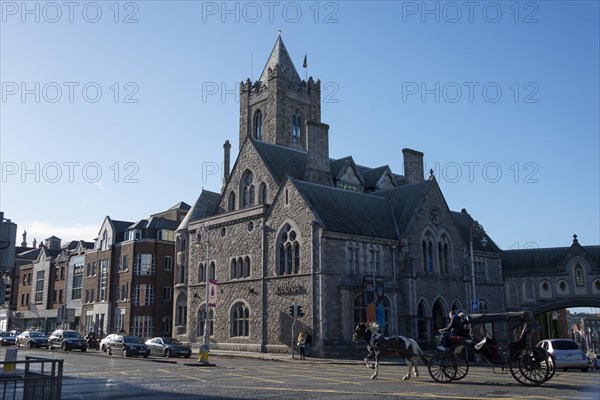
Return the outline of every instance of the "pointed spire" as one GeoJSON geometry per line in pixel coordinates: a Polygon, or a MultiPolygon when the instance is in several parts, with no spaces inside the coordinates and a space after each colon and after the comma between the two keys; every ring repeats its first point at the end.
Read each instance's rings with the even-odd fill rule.
{"type": "Polygon", "coordinates": [[[279,69],[288,80],[295,82],[300,82],[300,77],[283,42],[281,35],[281,31],[279,31],[278,37],[272,51],[259,79],[264,85],[268,84],[268,71],[270,67],[274,71],[277,65],[279,69]]]}

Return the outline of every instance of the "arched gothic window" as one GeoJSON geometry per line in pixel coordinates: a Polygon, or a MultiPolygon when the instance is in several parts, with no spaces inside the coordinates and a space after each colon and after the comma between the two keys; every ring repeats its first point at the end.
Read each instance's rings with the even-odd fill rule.
{"type": "Polygon", "coordinates": [[[197,330],[197,337],[201,337],[205,335],[204,334],[205,322],[208,322],[208,330],[209,336],[212,336],[214,333],[214,309],[209,308],[208,317],[208,321],[206,321],[207,319],[206,309],[205,305],[202,305],[199,310],[197,319],[198,323],[197,330]]]}
{"type": "Polygon", "coordinates": [[[230,211],[234,211],[235,209],[235,205],[236,197],[234,192],[232,192],[229,194],[228,203],[228,210],[230,211]]]}
{"type": "Polygon", "coordinates": [[[302,117],[301,116],[298,109],[296,111],[292,117],[292,143],[296,144],[300,144],[301,142],[302,117]]]}
{"type": "Polygon", "coordinates": [[[200,263],[199,265],[197,279],[198,283],[206,282],[205,281],[206,277],[205,272],[205,265],[204,263],[200,263]]]}
{"type": "Polygon", "coordinates": [[[434,270],[434,260],[433,239],[431,233],[427,232],[422,242],[423,272],[431,274],[434,270]]]}
{"type": "Polygon", "coordinates": [[[264,182],[260,184],[259,189],[259,204],[266,204],[267,202],[267,188],[265,183],[264,182]]]}
{"type": "Polygon", "coordinates": [[[243,174],[241,184],[240,182],[241,196],[242,203],[240,208],[246,208],[255,204],[255,191],[253,183],[253,176],[252,172],[248,170],[243,174]]]}
{"type": "Polygon", "coordinates": [[[508,285],[508,295],[507,299],[508,307],[510,308],[514,308],[518,307],[519,302],[518,297],[518,291],[517,286],[514,282],[510,282],[508,285]]]}
{"type": "Polygon", "coordinates": [[[525,300],[532,301],[535,299],[534,296],[534,287],[532,283],[533,282],[527,281],[523,283],[523,292],[524,296],[523,296],[525,300]]]}
{"type": "Polygon", "coordinates": [[[438,257],[440,265],[440,273],[445,275],[449,273],[449,250],[448,237],[444,232],[441,236],[441,240],[438,244],[438,257]]]}
{"type": "Polygon", "coordinates": [[[577,263],[574,270],[575,274],[575,286],[578,287],[584,287],[585,285],[585,276],[584,271],[582,267],[579,263],[577,263]]]}
{"type": "Polygon", "coordinates": [[[279,275],[298,274],[300,271],[300,259],[301,251],[296,231],[291,229],[290,225],[286,224],[279,235],[278,246],[278,256],[279,256],[277,272],[279,275]]]}
{"type": "Polygon", "coordinates": [[[263,116],[262,111],[258,110],[255,114],[254,123],[254,137],[257,141],[258,140],[262,141],[263,133],[263,116]]]}
{"type": "Polygon", "coordinates": [[[211,261],[210,263],[210,267],[208,273],[209,271],[209,279],[213,279],[213,281],[216,277],[216,267],[214,261],[211,261]]]}
{"type": "Polygon", "coordinates": [[[230,322],[231,332],[231,337],[249,336],[249,320],[250,320],[248,307],[242,302],[238,302],[233,305],[231,312],[231,318],[230,322]]]}

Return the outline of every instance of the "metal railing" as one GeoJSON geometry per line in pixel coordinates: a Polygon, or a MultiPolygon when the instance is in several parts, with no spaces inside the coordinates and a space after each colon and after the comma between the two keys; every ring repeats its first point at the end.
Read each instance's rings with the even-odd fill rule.
{"type": "Polygon", "coordinates": [[[63,364],[64,360],[60,359],[52,359],[40,357],[26,356],[25,360],[17,361],[0,361],[0,398],[7,400],[60,400],[62,393],[63,364]]]}

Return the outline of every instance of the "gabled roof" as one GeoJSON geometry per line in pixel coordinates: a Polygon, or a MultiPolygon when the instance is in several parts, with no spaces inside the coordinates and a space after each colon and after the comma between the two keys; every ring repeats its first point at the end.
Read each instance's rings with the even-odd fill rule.
{"type": "Polygon", "coordinates": [[[388,201],[384,198],[368,194],[360,193],[318,184],[291,179],[293,183],[303,198],[317,217],[328,231],[391,239],[397,239],[397,233],[395,228],[393,214],[388,201]]]}
{"type": "MultiPolygon", "coordinates": [[[[452,211],[451,213],[453,220],[457,227],[461,236],[463,243],[470,244],[470,228],[476,222],[464,208],[461,212],[452,211]]],[[[500,248],[493,241],[487,233],[474,232],[473,237],[473,248],[474,250],[490,252],[501,252],[500,248]],[[484,247],[481,242],[485,235],[487,242],[484,247]]]]}
{"type": "Polygon", "coordinates": [[[281,184],[286,174],[295,179],[303,179],[306,162],[306,152],[282,146],[251,139],[251,141],[259,155],[263,160],[271,174],[278,184],[281,184]]]}
{"type": "Polygon", "coordinates": [[[388,165],[382,166],[364,171],[362,174],[364,180],[364,184],[366,189],[376,188],[379,181],[384,174],[389,174],[392,182],[396,187],[398,184],[391,170],[388,165]]]}
{"type": "Polygon", "coordinates": [[[167,210],[165,211],[170,211],[182,209],[180,210],[188,210],[192,207],[186,203],[182,201],[173,206],[167,210]]]}
{"type": "Polygon", "coordinates": [[[387,198],[391,202],[391,207],[394,211],[394,218],[397,226],[400,232],[404,232],[407,228],[413,215],[419,208],[429,190],[431,183],[430,179],[422,182],[397,187],[392,189],[373,192],[371,195],[383,197],[387,198]]]}
{"type": "Polygon", "coordinates": [[[177,230],[184,230],[188,228],[189,223],[216,214],[217,208],[218,207],[221,195],[220,194],[203,189],[200,195],[192,207],[188,212],[177,228],[177,230]]]}
{"type": "Polygon", "coordinates": [[[571,247],[535,248],[515,250],[507,250],[503,252],[502,259],[503,270],[510,272],[546,270],[550,267],[556,267],[557,271],[561,271],[561,268],[569,255],[574,256],[580,255],[589,260],[593,270],[600,270],[600,246],[581,246],[575,238],[571,247]]]}
{"type": "Polygon", "coordinates": [[[116,232],[123,232],[127,230],[133,223],[129,221],[125,221],[113,220],[111,218],[111,222],[116,232]]]}
{"type": "Polygon", "coordinates": [[[297,71],[286,48],[280,35],[279,35],[259,79],[263,84],[268,85],[268,71],[270,67],[274,71],[277,67],[279,70],[287,80],[294,82],[300,82],[301,80],[297,71]]]}

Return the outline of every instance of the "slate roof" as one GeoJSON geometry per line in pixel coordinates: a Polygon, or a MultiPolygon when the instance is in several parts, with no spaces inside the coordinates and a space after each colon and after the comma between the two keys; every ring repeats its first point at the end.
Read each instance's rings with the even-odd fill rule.
{"type": "Polygon", "coordinates": [[[387,198],[390,202],[390,206],[394,209],[394,217],[396,225],[400,228],[400,232],[404,232],[410,222],[413,215],[418,209],[425,196],[429,189],[431,184],[431,180],[426,180],[421,182],[397,187],[392,189],[373,192],[371,195],[387,198]]]}
{"type": "Polygon", "coordinates": [[[394,239],[398,237],[394,223],[393,213],[389,203],[386,199],[368,194],[360,193],[323,185],[291,179],[299,192],[326,229],[334,232],[345,233],[390,239],[394,239]]]}
{"type": "Polygon", "coordinates": [[[290,81],[295,82],[300,82],[301,80],[297,71],[286,48],[280,35],[279,35],[259,79],[263,84],[268,85],[268,70],[270,67],[273,71],[278,66],[280,72],[283,73],[284,77],[290,81]]]}
{"type": "Polygon", "coordinates": [[[365,183],[365,188],[374,188],[381,177],[388,167],[387,165],[382,166],[361,172],[365,183]]]}
{"type": "Polygon", "coordinates": [[[278,184],[281,184],[286,174],[295,179],[303,179],[306,162],[306,152],[260,141],[252,140],[253,145],[278,184]]]}
{"type": "MultiPolygon", "coordinates": [[[[336,160],[334,159],[330,159],[330,168],[332,177],[335,178],[339,176],[342,171],[346,166],[349,163],[354,163],[354,162],[351,156],[347,156],[336,160]]],[[[359,171],[360,173],[360,168],[359,171]]]]}
{"type": "MultiPolygon", "coordinates": [[[[470,227],[475,221],[464,208],[461,212],[451,211],[451,215],[464,243],[470,244],[470,227]]],[[[473,239],[473,250],[492,252],[501,252],[500,248],[499,248],[486,232],[485,235],[487,242],[485,248],[482,243],[483,235],[476,232],[474,232],[473,239]]]]}
{"type": "Polygon", "coordinates": [[[203,189],[202,192],[192,207],[188,212],[177,228],[177,230],[187,229],[189,223],[216,214],[221,195],[220,194],[203,189]]]}
{"type": "Polygon", "coordinates": [[[111,221],[114,227],[117,232],[123,232],[127,230],[133,223],[129,221],[125,221],[113,220],[111,218],[111,221]]]}
{"type": "MultiPolygon", "coordinates": [[[[558,271],[564,259],[569,253],[578,254],[576,250],[572,252],[572,247],[537,248],[531,249],[509,250],[503,252],[502,261],[503,270],[510,272],[546,270],[552,266],[556,267],[558,271]]],[[[595,264],[592,267],[598,270],[600,266],[600,246],[580,246],[588,254],[595,264]]]]}

